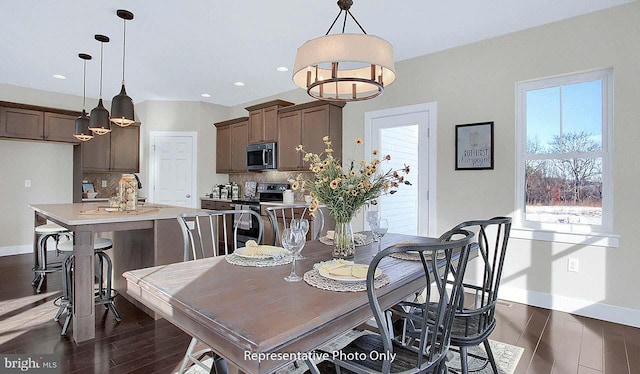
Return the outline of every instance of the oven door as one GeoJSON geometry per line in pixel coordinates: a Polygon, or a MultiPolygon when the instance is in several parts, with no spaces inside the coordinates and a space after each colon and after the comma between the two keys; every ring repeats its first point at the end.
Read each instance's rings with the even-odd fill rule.
{"type": "MultiPolygon", "coordinates": [[[[235,228],[237,223],[237,248],[244,247],[248,240],[253,240],[258,242],[259,226],[258,218],[252,215],[249,217],[243,217],[239,214],[235,214],[234,217],[233,227],[235,228]]],[[[248,209],[255,211],[260,214],[260,206],[251,206],[239,204],[235,204],[235,210],[248,209]]]]}

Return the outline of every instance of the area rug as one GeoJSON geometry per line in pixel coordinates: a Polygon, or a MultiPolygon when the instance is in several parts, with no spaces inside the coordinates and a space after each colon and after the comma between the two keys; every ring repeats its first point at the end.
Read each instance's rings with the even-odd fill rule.
{"type": "MultiPolygon", "coordinates": [[[[524,349],[510,344],[490,340],[490,344],[498,367],[499,374],[513,374],[524,349]]],[[[342,348],[358,337],[369,332],[353,330],[335,339],[322,347],[323,351],[330,352],[338,350],[342,348]]],[[[304,362],[298,361],[296,365],[292,364],[277,372],[277,374],[302,374],[309,370],[304,362]]],[[[447,364],[450,368],[459,368],[459,355],[455,352],[447,364]]],[[[184,373],[193,374],[202,374],[209,373],[196,366],[192,366],[184,373]]],[[[472,353],[484,356],[484,349],[480,347],[468,349],[472,353]]],[[[480,374],[493,374],[489,365],[482,370],[474,372],[480,374]]],[[[474,359],[469,359],[469,365],[470,369],[478,366],[478,361],[474,359]]],[[[207,365],[211,366],[211,358],[204,361],[207,365]]]]}

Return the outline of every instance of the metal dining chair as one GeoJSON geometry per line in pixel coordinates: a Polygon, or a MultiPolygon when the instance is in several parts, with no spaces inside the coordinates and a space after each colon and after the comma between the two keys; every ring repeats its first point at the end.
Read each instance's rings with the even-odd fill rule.
{"type": "MultiPolygon", "coordinates": [[[[360,374],[400,372],[404,374],[421,373],[446,373],[447,369],[446,360],[455,310],[461,298],[462,282],[474,233],[462,230],[451,231],[438,243],[402,243],[385,249],[376,255],[369,266],[367,277],[367,295],[379,333],[366,334],[357,338],[342,349],[340,355],[336,355],[333,361],[338,373],[343,369],[360,374]],[[385,311],[381,307],[378,294],[384,287],[376,291],[374,284],[375,270],[392,255],[410,251],[419,254],[427,296],[425,303],[409,302],[402,302],[385,311]],[[408,343],[405,335],[395,336],[391,321],[398,318],[414,325],[421,333],[408,343]],[[435,305],[430,305],[428,300],[439,300],[435,305]],[[433,266],[432,257],[437,259],[437,266],[433,266]],[[421,314],[413,313],[417,309],[424,310],[421,314]],[[371,351],[382,354],[372,356],[371,351]]],[[[306,363],[314,374],[319,374],[318,366],[307,359],[306,363]]]]}
{"type": "Polygon", "coordinates": [[[308,205],[302,204],[293,204],[289,205],[278,205],[265,208],[265,210],[270,222],[273,235],[272,245],[276,245],[280,246],[281,234],[284,229],[289,227],[292,218],[298,219],[305,218],[309,219],[310,223],[309,231],[310,235],[310,240],[317,240],[320,236],[324,227],[324,215],[321,209],[317,209],[312,218],[308,205]]]}
{"type": "MultiPolygon", "coordinates": [[[[184,261],[196,260],[231,253],[238,248],[237,230],[241,220],[245,215],[249,215],[250,219],[257,218],[259,230],[257,243],[261,242],[264,229],[263,221],[259,214],[251,210],[223,210],[198,213],[182,214],[177,218],[183,235],[184,251],[184,261]]],[[[205,347],[196,351],[198,343],[198,338],[194,336],[189,344],[180,368],[179,373],[184,373],[190,362],[211,373],[226,372],[226,362],[209,347],[205,347]],[[204,363],[206,358],[212,358],[213,369],[204,363]]]]}

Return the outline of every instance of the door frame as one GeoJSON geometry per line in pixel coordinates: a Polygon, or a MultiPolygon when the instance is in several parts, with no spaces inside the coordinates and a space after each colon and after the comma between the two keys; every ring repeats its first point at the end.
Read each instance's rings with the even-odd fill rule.
{"type": "MultiPolygon", "coordinates": [[[[427,185],[428,219],[428,235],[432,237],[437,235],[437,227],[436,223],[437,211],[437,185],[436,181],[437,173],[437,102],[425,103],[379,110],[375,111],[365,112],[365,153],[371,155],[372,128],[372,124],[375,119],[411,114],[424,115],[423,119],[428,123],[428,156],[427,175],[423,175],[419,180],[420,185],[427,185]],[[425,178],[428,178],[428,182],[424,182],[425,178]]],[[[409,173],[409,180],[412,178],[409,173]]]]}
{"type": "Polygon", "coordinates": [[[198,196],[197,163],[198,165],[197,155],[198,133],[195,131],[149,131],[149,196],[150,202],[155,203],[155,176],[154,163],[155,141],[156,137],[192,137],[192,190],[191,194],[192,198],[192,208],[198,208],[198,196]]]}

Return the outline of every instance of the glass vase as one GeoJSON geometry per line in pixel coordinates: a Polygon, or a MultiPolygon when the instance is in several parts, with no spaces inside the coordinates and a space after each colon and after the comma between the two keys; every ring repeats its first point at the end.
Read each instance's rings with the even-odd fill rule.
{"type": "Polygon", "coordinates": [[[336,225],[334,235],[334,239],[333,258],[340,259],[350,259],[354,258],[355,254],[355,245],[352,227],[350,220],[345,222],[340,221],[336,221],[336,225]]]}

